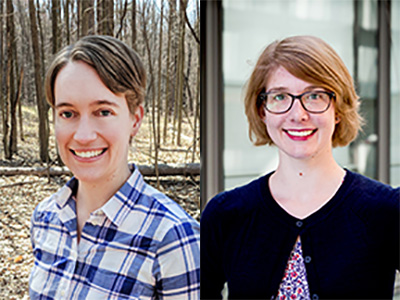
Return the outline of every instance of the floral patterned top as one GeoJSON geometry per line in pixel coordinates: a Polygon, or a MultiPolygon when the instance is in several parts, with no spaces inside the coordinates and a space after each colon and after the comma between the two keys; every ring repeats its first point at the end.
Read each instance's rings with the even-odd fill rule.
{"type": "Polygon", "coordinates": [[[288,261],[282,281],[279,288],[278,294],[276,298],[280,300],[293,299],[310,299],[310,294],[306,274],[306,270],[302,253],[300,235],[297,239],[288,261]]]}

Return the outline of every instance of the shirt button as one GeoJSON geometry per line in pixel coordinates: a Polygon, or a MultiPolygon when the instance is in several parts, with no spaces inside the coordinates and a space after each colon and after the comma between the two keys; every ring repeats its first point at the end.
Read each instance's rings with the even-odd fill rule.
{"type": "Polygon", "coordinates": [[[311,257],[310,256],[306,256],[304,259],[305,263],[310,263],[311,261],[311,257]]]}
{"type": "Polygon", "coordinates": [[[302,227],[303,226],[303,222],[301,221],[297,221],[296,224],[297,227],[302,227]]]}
{"type": "Polygon", "coordinates": [[[65,295],[65,291],[63,290],[61,290],[60,294],[61,292],[61,296],[64,296],[65,295]]]}
{"type": "Polygon", "coordinates": [[[320,297],[316,294],[313,294],[312,296],[312,300],[318,300],[319,298],[320,297]]]}

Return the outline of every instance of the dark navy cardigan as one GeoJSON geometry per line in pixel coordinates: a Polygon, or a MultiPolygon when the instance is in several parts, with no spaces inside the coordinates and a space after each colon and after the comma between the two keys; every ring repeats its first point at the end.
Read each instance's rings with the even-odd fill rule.
{"type": "Polygon", "coordinates": [[[311,299],[392,299],[395,273],[399,268],[399,242],[400,188],[396,189],[347,170],[347,174],[343,183],[333,198],[315,213],[301,220],[290,215],[274,201],[268,187],[269,174],[239,188],[219,194],[208,203],[201,217],[201,299],[221,299],[221,292],[224,282],[228,282],[229,299],[273,299],[277,294],[289,256],[297,237],[301,236],[303,254],[306,262],[307,278],[310,290],[311,299]]]}

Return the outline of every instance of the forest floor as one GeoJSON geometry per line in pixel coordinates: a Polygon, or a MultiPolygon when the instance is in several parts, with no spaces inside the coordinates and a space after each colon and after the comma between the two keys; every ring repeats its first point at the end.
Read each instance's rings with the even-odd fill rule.
{"type": "MultiPolygon", "coordinates": [[[[16,300],[21,299],[29,299],[28,290],[28,279],[33,260],[30,238],[30,218],[34,209],[38,203],[55,192],[68,181],[69,176],[43,177],[24,175],[17,176],[0,176],[0,299],[16,300]]],[[[1,144],[0,151],[0,167],[14,167],[25,166],[33,167],[44,166],[39,159],[38,132],[38,123],[36,110],[32,107],[23,107],[24,133],[24,141],[18,140],[18,154],[14,156],[12,161],[4,160],[4,153],[1,144]]],[[[159,152],[159,163],[172,164],[181,163],[200,162],[199,141],[198,139],[196,150],[193,154],[193,132],[192,120],[185,119],[182,124],[181,146],[176,146],[172,140],[176,133],[171,123],[167,126],[167,141],[161,145],[163,150],[159,152]]],[[[199,197],[200,193],[199,176],[193,177],[174,176],[161,178],[161,185],[159,189],[180,204],[190,215],[199,220],[200,212],[199,197]]],[[[150,118],[145,117],[138,135],[134,138],[129,157],[129,161],[139,165],[153,165],[154,161],[152,148],[150,118]]],[[[51,125],[50,150],[50,157],[53,162],[56,157],[55,139],[51,125]]],[[[155,178],[144,178],[148,183],[154,186],[156,182],[155,178]]],[[[0,133],[0,142],[2,139],[2,133],[0,133]]]]}

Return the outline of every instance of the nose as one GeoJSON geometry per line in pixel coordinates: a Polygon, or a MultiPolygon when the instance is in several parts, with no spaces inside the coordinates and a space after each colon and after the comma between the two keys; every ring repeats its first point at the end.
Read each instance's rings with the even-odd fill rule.
{"type": "Polygon", "coordinates": [[[83,116],[82,116],[78,122],[76,130],[74,134],[74,139],[81,144],[87,144],[93,141],[97,138],[97,135],[94,124],[90,121],[90,118],[83,116]]]}
{"type": "Polygon", "coordinates": [[[308,120],[309,116],[309,113],[305,110],[300,101],[300,99],[296,99],[293,104],[291,108],[288,113],[290,114],[290,120],[295,122],[299,122],[308,120]]]}

